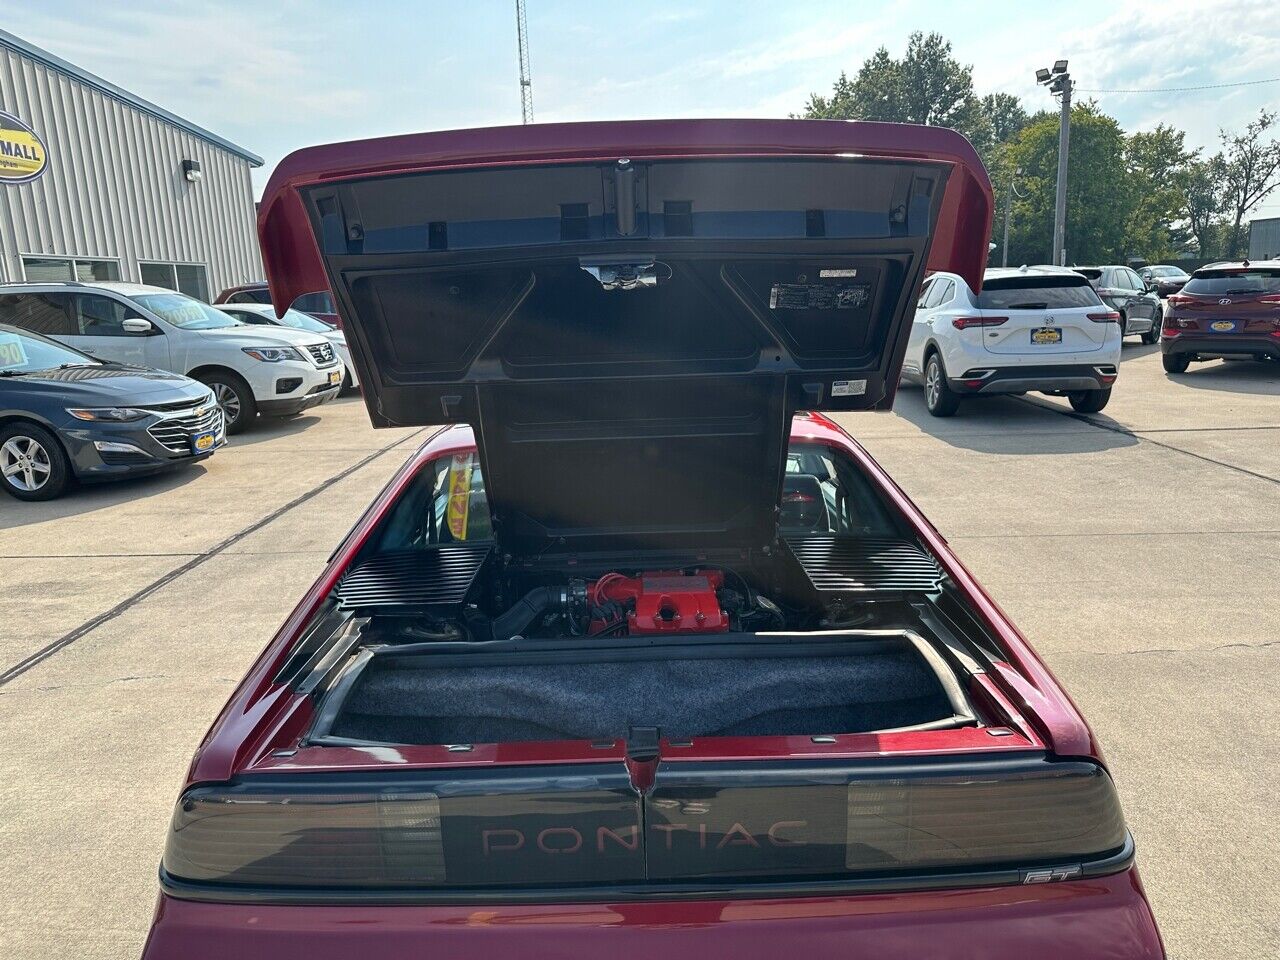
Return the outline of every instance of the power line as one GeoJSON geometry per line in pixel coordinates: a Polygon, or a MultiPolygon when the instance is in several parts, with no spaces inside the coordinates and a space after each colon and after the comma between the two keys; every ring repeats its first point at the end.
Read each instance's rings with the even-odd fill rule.
{"type": "Polygon", "coordinates": [[[1133,94],[1183,92],[1251,86],[1280,82],[1280,77],[1258,80],[1193,86],[1158,88],[1107,89],[1103,88],[1076,88],[1078,92],[1133,94]]]}

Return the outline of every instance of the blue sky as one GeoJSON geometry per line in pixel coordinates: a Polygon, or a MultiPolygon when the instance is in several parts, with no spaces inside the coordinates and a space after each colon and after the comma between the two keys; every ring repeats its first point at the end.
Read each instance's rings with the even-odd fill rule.
{"type": "MultiPolygon", "coordinates": [[[[1078,88],[1144,88],[1233,82],[1280,76],[1280,17],[1266,0],[1234,0],[1044,3],[876,2],[670,2],[663,0],[598,3],[527,0],[535,113],[537,121],[684,116],[783,116],[800,109],[810,91],[826,91],[842,69],[851,72],[880,44],[899,54],[911,30],[939,30],[953,42],[958,58],[973,65],[977,92],[1013,92],[1032,110],[1051,102],[1032,79],[1035,68],[1068,56],[1078,88]]],[[[518,122],[520,116],[513,0],[318,2],[230,2],[59,0],[0,0],[0,26],[260,154],[268,164],[254,176],[259,191],[278,159],[299,146],[405,132],[518,122]]],[[[1219,126],[1241,126],[1263,106],[1280,107],[1280,83],[1191,94],[1091,94],[1130,131],[1169,122],[1186,129],[1193,145],[1213,145],[1219,126]]],[[[1260,213],[1280,216],[1280,198],[1260,213]]]]}

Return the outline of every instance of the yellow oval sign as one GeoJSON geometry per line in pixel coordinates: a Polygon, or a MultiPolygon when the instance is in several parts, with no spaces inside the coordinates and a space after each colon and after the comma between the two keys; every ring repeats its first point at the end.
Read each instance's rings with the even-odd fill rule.
{"type": "Polygon", "coordinates": [[[44,144],[32,128],[16,116],[0,111],[0,183],[25,183],[34,180],[43,174],[47,165],[47,154],[44,144]]]}

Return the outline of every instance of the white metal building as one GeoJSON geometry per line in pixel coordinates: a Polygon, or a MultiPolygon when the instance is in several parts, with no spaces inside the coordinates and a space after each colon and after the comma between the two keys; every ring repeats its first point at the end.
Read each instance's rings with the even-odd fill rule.
{"type": "Polygon", "coordinates": [[[250,169],[262,165],[262,158],[10,34],[0,30],[0,282],[115,279],[166,286],[209,300],[225,287],[262,278],[250,169]]]}

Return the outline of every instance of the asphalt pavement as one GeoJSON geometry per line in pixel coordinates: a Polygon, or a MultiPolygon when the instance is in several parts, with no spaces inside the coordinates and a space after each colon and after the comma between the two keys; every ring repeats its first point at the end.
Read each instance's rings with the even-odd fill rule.
{"type": "MultiPolygon", "coordinates": [[[[841,420],[895,476],[1025,633],[1080,704],[1108,754],[1138,846],[1140,866],[1171,956],[1181,959],[1280,956],[1280,886],[1274,864],[1280,849],[1280,602],[1280,367],[1216,362],[1172,378],[1161,371],[1157,349],[1129,340],[1112,404],[1100,415],[1075,416],[1063,401],[1033,395],[969,403],[950,421],[928,417],[918,388],[904,387],[894,413],[847,415],[841,420]]],[[[427,432],[372,430],[360,399],[334,402],[293,420],[265,423],[200,465],[175,474],[83,490],[50,505],[0,501],[0,957],[137,957],[155,899],[155,873],[171,807],[192,751],[232,689],[322,567],[332,547],[427,432]]]]}

